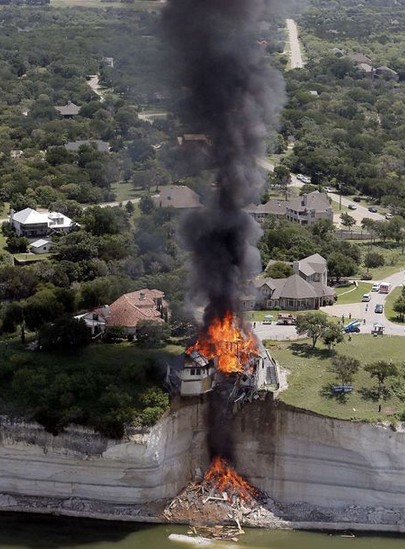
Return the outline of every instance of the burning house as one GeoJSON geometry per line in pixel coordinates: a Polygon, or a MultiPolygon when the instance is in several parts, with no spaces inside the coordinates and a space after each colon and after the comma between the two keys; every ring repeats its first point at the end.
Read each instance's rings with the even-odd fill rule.
{"type": "Polygon", "coordinates": [[[229,394],[228,398],[230,402],[239,403],[257,398],[261,392],[268,391],[275,391],[278,387],[278,379],[277,364],[266,349],[246,326],[238,327],[233,317],[229,315],[222,320],[213,323],[207,333],[201,334],[195,343],[186,350],[183,367],[179,374],[181,381],[180,392],[182,396],[195,396],[210,392],[216,385],[233,384],[228,390],[229,394]]]}

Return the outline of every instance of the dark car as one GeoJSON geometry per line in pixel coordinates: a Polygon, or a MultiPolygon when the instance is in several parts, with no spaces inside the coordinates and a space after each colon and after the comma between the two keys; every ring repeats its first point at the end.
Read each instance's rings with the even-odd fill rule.
{"type": "Polygon", "coordinates": [[[360,333],[360,331],[361,331],[359,326],[352,326],[344,328],[345,333],[360,333]]]}
{"type": "Polygon", "coordinates": [[[378,212],[377,208],[373,207],[369,207],[368,210],[368,211],[372,213],[376,213],[378,212]]]}
{"type": "Polygon", "coordinates": [[[359,196],[355,196],[354,198],[353,196],[353,201],[356,202],[361,202],[361,198],[359,196]]]}
{"type": "Polygon", "coordinates": [[[376,304],[374,311],[376,313],[383,313],[384,308],[383,304],[376,304]]]}

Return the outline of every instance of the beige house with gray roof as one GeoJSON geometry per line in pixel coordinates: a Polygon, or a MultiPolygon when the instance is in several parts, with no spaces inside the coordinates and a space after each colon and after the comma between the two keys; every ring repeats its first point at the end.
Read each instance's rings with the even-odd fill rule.
{"type": "Polygon", "coordinates": [[[285,310],[292,310],[297,311],[302,310],[317,309],[320,307],[333,304],[335,300],[335,290],[327,285],[327,267],[326,260],[317,253],[302,260],[294,262],[293,266],[294,270],[294,274],[287,278],[276,279],[268,278],[257,278],[254,282],[257,294],[256,304],[256,308],[267,309],[279,308],[285,310]]]}
{"type": "Polygon", "coordinates": [[[264,204],[255,205],[253,204],[245,208],[245,211],[251,215],[257,222],[262,223],[271,217],[275,217],[286,218],[290,221],[304,225],[311,225],[315,223],[320,219],[326,219],[333,222],[333,211],[329,199],[326,194],[315,191],[308,194],[305,194],[295,199],[287,201],[272,199],[264,204]]]}

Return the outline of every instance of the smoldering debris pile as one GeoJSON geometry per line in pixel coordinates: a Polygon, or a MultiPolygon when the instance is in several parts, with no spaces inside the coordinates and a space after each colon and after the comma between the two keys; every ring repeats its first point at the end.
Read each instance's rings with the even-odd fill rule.
{"type": "Polygon", "coordinates": [[[177,496],[165,509],[162,517],[169,522],[180,523],[186,522],[198,530],[194,533],[206,537],[212,537],[218,539],[229,539],[236,538],[243,533],[242,525],[258,526],[263,525],[271,526],[281,521],[273,512],[274,502],[266,494],[258,491],[256,496],[247,499],[235,493],[225,491],[219,492],[215,487],[209,486],[203,483],[192,483],[177,496]]]}

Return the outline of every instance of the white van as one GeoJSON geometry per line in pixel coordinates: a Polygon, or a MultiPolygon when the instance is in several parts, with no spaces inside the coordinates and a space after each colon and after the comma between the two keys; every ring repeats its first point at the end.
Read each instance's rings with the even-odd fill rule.
{"type": "Polygon", "coordinates": [[[361,301],[364,302],[369,302],[371,300],[371,296],[370,293],[365,293],[367,294],[364,294],[361,301]]]}
{"type": "Polygon", "coordinates": [[[372,286],[371,291],[374,292],[378,292],[380,288],[380,282],[375,282],[372,286]]]}

